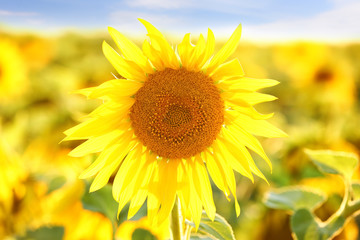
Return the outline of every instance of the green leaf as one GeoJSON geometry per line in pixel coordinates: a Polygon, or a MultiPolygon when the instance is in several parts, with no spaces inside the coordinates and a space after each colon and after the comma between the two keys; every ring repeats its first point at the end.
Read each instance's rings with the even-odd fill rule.
{"type": "Polygon", "coordinates": [[[64,227],[56,226],[55,226],[47,227],[42,227],[35,230],[27,231],[25,235],[17,238],[19,240],[27,240],[31,239],[38,240],[49,240],[47,239],[56,240],[62,240],[65,232],[64,227]]]}
{"type": "Polygon", "coordinates": [[[313,214],[307,209],[298,209],[291,217],[291,222],[290,220],[291,229],[297,240],[321,240],[320,237],[319,228],[317,223],[314,218],[313,214]]]}
{"type": "Polygon", "coordinates": [[[48,190],[47,194],[60,188],[66,183],[66,178],[63,176],[55,176],[57,177],[52,178],[48,184],[48,190]]]}
{"type": "Polygon", "coordinates": [[[360,182],[353,182],[351,186],[352,188],[352,194],[353,200],[360,200],[360,182]]]}
{"type": "Polygon", "coordinates": [[[325,223],[319,223],[320,221],[315,219],[314,215],[307,209],[298,209],[291,217],[291,228],[296,240],[323,240],[330,239],[335,236],[344,225],[346,219],[342,216],[337,216],[332,219],[328,223],[324,224],[325,223]]]}
{"type": "MultiPolygon", "coordinates": [[[[204,238],[197,238],[195,237],[205,236],[209,238],[205,238],[206,239],[227,240],[235,240],[234,234],[232,229],[230,225],[223,217],[218,214],[215,215],[215,218],[213,222],[212,220],[208,218],[207,214],[203,211],[201,220],[199,225],[198,232],[194,235],[194,239],[204,239],[204,238]]],[[[192,222],[186,220],[185,223],[195,228],[195,224],[192,222]]]]}
{"type": "Polygon", "coordinates": [[[132,240],[156,240],[159,239],[155,236],[149,231],[145,229],[139,228],[137,229],[135,229],[132,235],[132,240]]]}
{"type": "Polygon", "coordinates": [[[321,228],[322,235],[322,239],[329,239],[341,232],[338,230],[342,229],[345,223],[346,219],[342,216],[340,215],[330,221],[325,227],[321,228]]]}
{"type": "Polygon", "coordinates": [[[215,239],[207,236],[199,235],[193,234],[195,235],[191,235],[190,240],[213,240],[215,239]]]}
{"type": "Polygon", "coordinates": [[[265,198],[264,202],[267,207],[276,209],[289,210],[295,211],[299,209],[304,208],[308,209],[312,211],[323,203],[326,199],[325,194],[317,190],[308,188],[301,186],[295,187],[284,187],[273,191],[269,191],[265,198]]]}
{"type": "MultiPolygon", "coordinates": [[[[103,214],[112,221],[114,225],[116,221],[117,207],[118,205],[116,201],[113,199],[112,194],[112,186],[108,185],[105,185],[104,187],[94,192],[90,193],[88,191],[83,195],[82,199],[82,203],[84,208],[95,212],[99,212],[103,214]]],[[[87,190],[89,189],[89,185],[88,183],[87,190]]]]}
{"type": "Polygon", "coordinates": [[[358,163],[358,158],[355,154],[351,153],[335,151],[327,150],[310,150],[308,149],[304,151],[311,159],[321,172],[326,173],[335,174],[339,174],[343,176],[348,180],[350,180],[356,167],[358,163]]]}

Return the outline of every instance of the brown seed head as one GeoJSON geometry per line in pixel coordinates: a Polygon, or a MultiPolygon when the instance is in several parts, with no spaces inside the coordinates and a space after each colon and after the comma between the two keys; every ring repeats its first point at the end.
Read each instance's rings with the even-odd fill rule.
{"type": "Polygon", "coordinates": [[[211,145],[219,133],[224,120],[224,103],[220,96],[219,90],[214,84],[212,79],[200,72],[192,72],[183,68],[175,70],[168,68],[150,75],[147,80],[135,95],[135,102],[130,111],[130,117],[135,134],[143,144],[156,154],[162,157],[172,159],[187,158],[196,155],[211,145]]]}

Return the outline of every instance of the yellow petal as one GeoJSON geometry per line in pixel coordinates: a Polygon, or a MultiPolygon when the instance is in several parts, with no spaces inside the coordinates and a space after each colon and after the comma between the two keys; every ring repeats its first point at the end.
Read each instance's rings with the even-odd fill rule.
{"type": "Polygon", "coordinates": [[[114,197],[119,200],[119,211],[123,208],[127,202],[134,199],[139,192],[139,191],[143,191],[142,196],[130,205],[128,216],[130,218],[138,211],[145,199],[148,194],[149,185],[150,179],[154,169],[156,162],[154,158],[150,157],[146,154],[142,153],[142,147],[139,143],[137,153],[129,154],[126,160],[120,168],[115,178],[114,183],[114,188],[113,193],[114,197]]]}
{"type": "Polygon", "coordinates": [[[189,181],[189,177],[185,166],[186,160],[182,160],[178,168],[177,178],[178,176],[177,183],[177,191],[176,193],[180,200],[182,209],[183,209],[184,213],[185,214],[188,210],[190,199],[189,181]]]}
{"type": "MultiPolygon", "coordinates": [[[[141,144],[139,144],[129,152],[127,152],[128,156],[126,158],[123,162],[115,176],[113,184],[113,192],[112,190],[113,197],[116,201],[120,201],[120,205],[124,205],[128,202],[123,199],[119,200],[122,194],[129,198],[127,199],[129,200],[131,196],[128,196],[131,194],[123,194],[126,188],[130,185],[132,181],[138,173],[142,166],[146,160],[142,155],[142,148],[141,144]]],[[[130,190],[132,186],[128,188],[130,190]]]]}
{"type": "MultiPolygon", "coordinates": [[[[151,222],[156,225],[157,223],[157,217],[161,202],[160,201],[160,197],[159,191],[161,191],[161,185],[159,181],[159,172],[158,161],[155,162],[156,167],[154,169],[149,186],[149,192],[147,202],[147,211],[150,222],[151,222]]],[[[154,156],[156,154],[149,154],[150,156],[154,156]]]]}
{"type": "Polygon", "coordinates": [[[87,138],[101,136],[114,130],[115,129],[130,129],[130,122],[124,120],[129,110],[130,106],[125,105],[118,108],[118,112],[113,113],[105,116],[99,116],[98,118],[94,118],[81,123],[74,127],[69,129],[64,132],[67,136],[64,141],[80,139],[85,139],[87,138]]]}
{"type": "Polygon", "coordinates": [[[138,18],[139,21],[144,25],[147,30],[149,34],[153,34],[158,36],[165,40],[166,40],[162,33],[157,29],[150,23],[143,19],[138,18]]]}
{"type": "Polygon", "coordinates": [[[129,135],[124,138],[124,140],[114,152],[110,155],[108,159],[106,159],[106,163],[104,167],[99,172],[96,176],[92,183],[90,187],[90,192],[96,191],[97,190],[103,187],[108,182],[110,177],[112,174],[118,167],[130,150],[134,147],[135,143],[134,141],[130,143],[131,135],[129,135]]]}
{"type": "Polygon", "coordinates": [[[112,174],[116,169],[119,165],[121,163],[122,159],[118,157],[119,158],[114,159],[110,164],[104,166],[104,168],[99,171],[92,183],[89,191],[92,192],[96,191],[101,188],[105,186],[109,180],[109,179],[112,174]]]}
{"type": "Polygon", "coordinates": [[[226,99],[227,101],[235,103],[237,102],[241,103],[243,101],[251,105],[255,105],[260,103],[272,101],[277,99],[277,97],[267,94],[260,93],[254,92],[241,92],[237,93],[230,98],[226,99]]]}
{"type": "Polygon", "coordinates": [[[190,39],[190,35],[189,33],[185,35],[181,43],[177,46],[177,50],[182,63],[183,67],[188,68],[190,63],[190,59],[193,54],[194,48],[195,48],[191,43],[190,39]]]}
{"type": "Polygon", "coordinates": [[[95,88],[88,96],[90,98],[99,98],[105,96],[107,96],[115,98],[121,96],[131,96],[135,94],[143,85],[143,84],[136,81],[129,80],[125,79],[114,79],[116,80],[111,80],[104,83],[95,88]]]}
{"type": "Polygon", "coordinates": [[[226,43],[212,59],[207,67],[207,74],[210,74],[222,63],[234,52],[240,39],[241,35],[241,25],[238,25],[238,26],[230,38],[226,43]]]}
{"type": "Polygon", "coordinates": [[[240,209],[239,204],[237,200],[236,189],[236,184],[234,175],[233,171],[228,162],[227,159],[222,156],[220,150],[219,152],[219,148],[218,144],[219,140],[215,140],[212,145],[212,146],[214,150],[214,154],[213,152],[214,160],[219,164],[217,165],[221,165],[225,172],[226,180],[227,184],[229,187],[231,193],[234,197],[235,203],[235,208],[237,216],[240,214],[240,209]]]}
{"type": "Polygon", "coordinates": [[[215,46],[215,38],[213,33],[210,28],[208,31],[207,42],[204,51],[203,58],[199,66],[201,68],[207,63],[209,59],[213,54],[215,46]]]}
{"type": "Polygon", "coordinates": [[[192,70],[199,71],[201,68],[200,63],[202,62],[205,48],[205,42],[204,38],[202,34],[201,33],[197,43],[195,47],[192,55],[189,61],[189,65],[188,68],[191,72],[192,70]]]}
{"type": "Polygon", "coordinates": [[[271,118],[273,115],[273,113],[267,114],[262,114],[256,111],[253,106],[247,107],[243,107],[235,105],[231,105],[232,110],[226,110],[225,113],[225,124],[229,125],[229,121],[230,123],[235,119],[236,119],[239,114],[243,114],[257,120],[263,120],[271,118]]]}
{"type": "Polygon", "coordinates": [[[244,99],[238,97],[236,96],[240,93],[235,93],[227,91],[228,92],[221,92],[221,96],[223,100],[224,99],[226,105],[230,105],[232,108],[232,105],[244,107],[251,107],[251,105],[244,99]]]}
{"type": "Polygon", "coordinates": [[[81,89],[70,92],[73,94],[80,94],[86,96],[88,99],[89,95],[93,92],[92,91],[96,89],[96,87],[91,87],[89,88],[81,89]]]}
{"type": "Polygon", "coordinates": [[[148,35],[150,38],[152,46],[153,44],[155,49],[160,50],[161,56],[162,57],[166,67],[169,67],[174,69],[178,69],[179,67],[179,62],[174,51],[171,47],[170,45],[160,31],[156,29],[153,25],[146,21],[142,19],[138,19],[146,28],[148,32],[148,35]]]}
{"type": "Polygon", "coordinates": [[[214,202],[213,203],[213,198],[212,191],[208,174],[201,158],[200,155],[196,155],[195,160],[193,166],[194,170],[193,168],[194,183],[199,186],[199,190],[198,194],[200,197],[204,206],[204,208],[209,218],[213,221],[215,217],[216,210],[214,202]]]}
{"type": "Polygon", "coordinates": [[[99,172],[103,167],[106,163],[109,158],[109,157],[118,147],[118,145],[117,144],[109,147],[102,151],[95,161],[86,169],[80,174],[79,178],[81,179],[85,179],[93,176],[99,172]]]}
{"type": "Polygon", "coordinates": [[[263,174],[258,168],[255,163],[252,157],[248,151],[245,147],[240,145],[236,145],[240,150],[241,148],[242,156],[248,161],[251,171],[256,175],[261,178],[267,183],[269,184],[266,178],[263,174]]]}
{"type": "MultiPolygon", "coordinates": [[[[133,178],[131,186],[125,186],[125,188],[132,188],[133,191],[124,191],[123,195],[127,195],[131,196],[133,192],[136,194],[131,197],[131,201],[128,214],[128,218],[132,218],[139,210],[145,201],[148,194],[148,187],[150,180],[152,174],[156,163],[153,159],[144,157],[146,161],[144,165],[139,165],[136,167],[141,169],[137,174],[128,174],[125,178],[133,178]]],[[[129,170],[129,173],[136,172],[133,170],[129,170]]],[[[132,161],[136,161],[138,159],[132,159],[132,161]]],[[[124,185],[128,185],[125,182],[124,185]]]]}
{"type": "Polygon", "coordinates": [[[210,154],[207,150],[204,154],[206,161],[206,165],[210,175],[213,181],[218,188],[223,191],[228,200],[229,200],[228,196],[230,195],[230,192],[227,185],[226,180],[225,172],[221,165],[218,164],[215,160],[211,153],[210,154]]]}
{"type": "MultiPolygon", "coordinates": [[[[224,146],[228,147],[228,151],[235,153],[237,157],[232,159],[229,161],[233,168],[240,173],[243,174],[242,172],[243,170],[241,166],[242,166],[245,161],[249,167],[249,170],[255,174],[256,175],[263,179],[268,183],[267,180],[260,170],[257,167],[253,159],[244,145],[238,144],[234,144],[230,141],[234,141],[234,139],[229,138],[231,139],[223,139],[224,143],[223,147],[224,146]],[[240,171],[236,170],[239,169],[240,171]]],[[[254,182],[252,175],[251,178],[252,182],[254,182]]]]}
{"type": "Polygon", "coordinates": [[[108,29],[110,34],[119,48],[124,57],[129,60],[133,62],[136,62],[145,72],[149,73],[153,72],[153,70],[150,65],[147,58],[146,57],[138,46],[136,45],[122,34],[115,29],[110,27],[108,29]]]}
{"type": "Polygon", "coordinates": [[[202,204],[200,199],[195,188],[194,184],[190,184],[190,196],[189,211],[193,221],[195,224],[195,226],[196,232],[198,228],[201,220],[202,210],[202,204]]]}
{"type": "Polygon", "coordinates": [[[150,222],[151,222],[155,225],[157,222],[157,216],[160,206],[160,202],[158,197],[152,193],[149,193],[147,201],[147,211],[150,222]]]}
{"type": "Polygon", "coordinates": [[[103,117],[105,117],[109,115],[113,115],[111,116],[117,115],[118,120],[124,119],[128,118],[128,112],[127,112],[133,104],[134,104],[135,100],[134,98],[125,97],[120,101],[122,102],[116,102],[113,98],[112,100],[114,101],[106,101],[86,116],[83,117],[85,120],[90,119],[88,120],[103,117]]]}
{"type": "Polygon", "coordinates": [[[179,69],[180,65],[180,64],[174,51],[168,43],[168,42],[159,36],[158,35],[148,34],[148,35],[150,38],[152,46],[155,41],[160,47],[160,52],[159,50],[160,56],[161,58],[164,63],[165,67],[171,68],[174,69],[179,69]]]}
{"type": "Polygon", "coordinates": [[[98,137],[93,137],[89,139],[85,142],[78,146],[69,153],[68,155],[74,157],[81,157],[91,153],[94,153],[102,151],[112,142],[121,135],[121,131],[116,130],[114,131],[113,131],[98,137]]]}
{"type": "Polygon", "coordinates": [[[231,138],[230,142],[227,138],[227,136],[224,132],[224,138],[218,138],[222,140],[223,141],[219,141],[218,144],[219,148],[217,149],[223,157],[227,159],[229,164],[233,169],[249,179],[254,183],[254,179],[248,162],[243,156],[242,152],[238,149],[236,145],[232,143],[231,138]]]}
{"type": "Polygon", "coordinates": [[[165,69],[164,62],[162,61],[160,51],[154,49],[146,39],[143,44],[143,50],[144,54],[148,57],[152,64],[156,69],[157,71],[161,71],[165,69]]]}
{"type": "Polygon", "coordinates": [[[224,134],[227,134],[227,137],[231,139],[235,143],[243,145],[249,148],[263,158],[268,164],[272,170],[272,166],[271,162],[264,151],[259,141],[253,136],[242,128],[238,126],[234,125],[229,125],[231,126],[228,126],[229,131],[224,131],[224,134]]]}
{"type": "Polygon", "coordinates": [[[231,77],[240,76],[244,76],[245,73],[244,72],[240,63],[238,59],[235,58],[235,59],[220,65],[217,69],[210,74],[210,76],[215,82],[221,80],[231,77]]]}
{"type": "Polygon", "coordinates": [[[104,41],[102,47],[103,45],[103,52],[105,56],[108,60],[114,67],[121,76],[125,78],[141,82],[144,82],[146,79],[146,75],[143,69],[142,69],[135,63],[131,61],[126,60],[122,57],[108,44],[104,41]]]}
{"type": "Polygon", "coordinates": [[[176,197],[177,177],[178,168],[181,160],[173,159],[169,161],[161,160],[158,165],[159,167],[159,182],[161,185],[161,191],[158,192],[161,204],[161,208],[158,214],[158,224],[161,224],[169,216],[175,202],[176,197]]]}
{"type": "Polygon", "coordinates": [[[283,137],[287,137],[287,134],[273,125],[268,122],[264,120],[255,120],[247,116],[239,113],[236,119],[233,123],[240,127],[242,127],[252,134],[259,136],[270,137],[270,138],[283,137]]]}
{"type": "Polygon", "coordinates": [[[275,80],[269,79],[259,79],[244,77],[235,77],[233,78],[228,78],[218,84],[217,86],[225,91],[230,91],[230,90],[234,91],[243,90],[252,91],[256,91],[260,89],[274,86],[278,84],[279,82],[275,80]]]}
{"type": "Polygon", "coordinates": [[[147,197],[148,193],[147,189],[140,189],[132,198],[130,204],[128,214],[128,219],[132,218],[133,216],[137,213],[144,203],[147,197]]]}

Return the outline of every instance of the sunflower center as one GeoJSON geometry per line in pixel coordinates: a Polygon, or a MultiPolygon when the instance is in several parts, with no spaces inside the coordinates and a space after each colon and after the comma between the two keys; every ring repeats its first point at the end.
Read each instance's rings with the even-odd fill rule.
{"type": "Polygon", "coordinates": [[[322,69],[318,71],[315,75],[315,81],[319,83],[323,83],[331,81],[333,77],[333,74],[327,69],[322,69]]]}
{"type": "Polygon", "coordinates": [[[191,113],[189,109],[178,104],[174,104],[169,106],[168,111],[165,116],[163,121],[171,127],[179,127],[191,121],[191,113]]]}
{"type": "Polygon", "coordinates": [[[135,134],[143,144],[156,154],[162,157],[171,159],[184,158],[188,158],[201,152],[211,145],[219,133],[224,120],[224,104],[217,87],[213,84],[213,80],[200,72],[192,72],[182,68],[177,70],[167,68],[165,70],[149,75],[147,80],[135,95],[135,102],[130,111],[130,117],[135,134]]]}

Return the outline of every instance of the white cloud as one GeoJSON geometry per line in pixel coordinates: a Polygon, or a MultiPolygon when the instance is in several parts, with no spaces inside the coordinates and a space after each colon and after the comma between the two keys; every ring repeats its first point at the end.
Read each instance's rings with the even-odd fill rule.
{"type": "Polygon", "coordinates": [[[187,0],[126,0],[126,4],[131,7],[142,8],[140,7],[151,9],[175,9],[187,7],[192,6],[191,1],[187,0]]]}
{"type": "Polygon", "coordinates": [[[35,16],[39,14],[35,12],[17,12],[2,10],[0,8],[0,16],[11,16],[24,17],[35,16]]]}
{"type": "Polygon", "coordinates": [[[244,0],[240,1],[236,0],[221,0],[223,1],[215,0],[199,0],[195,1],[191,0],[125,0],[125,4],[130,7],[148,9],[154,10],[165,9],[192,9],[210,10],[219,12],[236,13],[245,13],[252,9],[260,9],[266,7],[269,3],[269,1],[262,1],[244,0]]]}
{"type": "MultiPolygon", "coordinates": [[[[274,41],[303,40],[323,40],[327,41],[360,40],[360,2],[353,0],[328,0],[333,2],[334,8],[330,10],[311,17],[294,17],[289,20],[284,19],[262,24],[243,24],[243,29],[242,40],[247,40],[263,42],[274,41]]],[[[142,18],[150,22],[161,31],[167,34],[173,34],[180,38],[186,33],[190,32],[194,36],[198,36],[199,33],[206,35],[208,26],[212,29],[217,39],[226,39],[230,36],[237,26],[238,22],[231,22],[212,25],[211,16],[209,18],[209,25],[204,26],[204,21],[197,25],[197,16],[192,17],[175,14],[171,15],[170,11],[150,11],[148,10],[137,11],[119,11],[111,13],[110,18],[111,25],[120,31],[135,37],[146,35],[146,30],[136,18],[142,18]]],[[[161,0],[149,0],[150,3],[144,0],[134,0],[136,4],[154,4],[153,7],[162,2],[161,0]]],[[[174,0],[173,5],[168,5],[169,8],[178,6],[179,0],[174,0]]],[[[194,4],[185,1],[189,0],[181,0],[185,4],[194,4]]],[[[225,0],[234,3],[234,0],[225,0]]]]}
{"type": "Polygon", "coordinates": [[[191,19],[183,17],[168,15],[170,14],[154,14],[146,12],[132,11],[117,11],[110,14],[111,27],[115,28],[121,32],[132,38],[136,38],[141,37],[142,40],[147,33],[145,28],[136,18],[141,18],[149,22],[162,32],[170,42],[174,41],[174,44],[178,44],[186,33],[189,33],[196,38],[197,38],[201,32],[206,38],[208,27],[212,29],[215,35],[216,39],[228,39],[236,28],[238,24],[227,24],[227,25],[217,29],[210,26],[199,26],[194,21],[197,19],[191,19]]]}
{"type": "Polygon", "coordinates": [[[360,2],[352,1],[347,1],[341,4],[339,2],[334,9],[317,15],[313,17],[304,19],[304,18],[287,21],[283,20],[265,24],[255,25],[249,25],[244,28],[246,32],[246,38],[253,40],[265,41],[272,40],[280,40],[307,39],[331,41],[348,40],[360,39],[360,2]]]}
{"type": "Polygon", "coordinates": [[[144,19],[152,24],[161,31],[173,33],[172,29],[179,31],[179,26],[188,26],[188,20],[184,18],[180,17],[176,17],[166,14],[159,14],[137,11],[117,11],[110,14],[110,20],[111,26],[117,29],[122,32],[138,36],[139,34],[144,35],[146,34],[146,30],[143,26],[137,19],[139,18],[144,19]]]}

